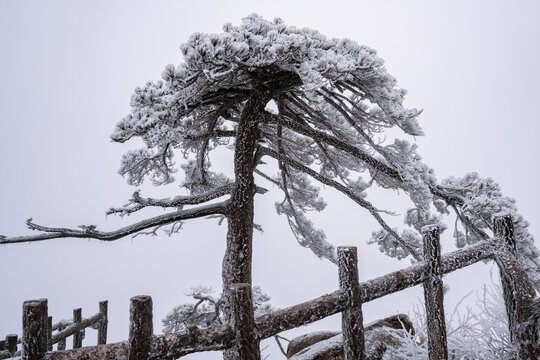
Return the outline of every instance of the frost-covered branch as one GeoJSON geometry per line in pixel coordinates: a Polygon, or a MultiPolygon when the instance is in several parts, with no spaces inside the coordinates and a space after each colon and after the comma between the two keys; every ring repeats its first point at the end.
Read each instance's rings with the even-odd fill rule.
{"type": "Polygon", "coordinates": [[[324,206],[322,202],[316,205],[317,200],[311,201],[306,198],[301,199],[305,201],[299,201],[300,193],[305,192],[311,198],[318,198],[318,195],[308,187],[304,189],[308,191],[299,191],[293,188],[294,182],[289,186],[289,179],[295,178],[290,175],[286,164],[282,159],[284,155],[282,137],[282,127],[278,125],[277,132],[279,153],[277,158],[281,176],[281,182],[279,186],[284,192],[285,198],[282,203],[276,204],[278,213],[286,215],[290,228],[300,245],[311,249],[316,256],[326,258],[335,263],[336,259],[334,247],[325,240],[325,235],[321,230],[315,229],[311,221],[303,215],[307,210],[306,205],[315,205],[311,208],[321,211],[324,206]],[[294,202],[290,192],[294,190],[297,195],[294,202]]]}
{"type": "MultiPolygon", "coordinates": [[[[378,210],[369,202],[356,194],[349,188],[336,181],[327,178],[321,175],[312,169],[292,160],[285,156],[281,156],[281,161],[286,163],[290,166],[312,177],[318,181],[339,191],[348,197],[362,207],[369,211],[370,213],[384,229],[390,233],[400,245],[404,247],[416,260],[420,261],[422,258],[416,249],[402,239],[381,217],[378,210]]],[[[267,155],[278,160],[279,154],[271,149],[261,146],[260,150],[262,154],[267,155]]]]}
{"type": "Polygon", "coordinates": [[[147,207],[154,207],[171,208],[169,207],[181,208],[185,205],[196,205],[230,194],[234,184],[230,183],[208,192],[190,196],[178,196],[171,198],[160,199],[146,198],[140,196],[140,192],[139,190],[133,193],[132,198],[123,207],[111,208],[106,212],[107,215],[114,214],[120,214],[121,216],[128,215],[147,207]]]}
{"type": "Polygon", "coordinates": [[[285,116],[277,116],[272,114],[266,113],[264,119],[270,123],[278,124],[283,126],[302,135],[307,136],[313,139],[317,139],[324,142],[329,145],[355,156],[363,161],[373,169],[381,172],[395,180],[401,181],[401,179],[398,171],[394,169],[373,157],[366,152],[338,139],[336,137],[297,122],[285,116]]]}
{"type": "Polygon", "coordinates": [[[28,229],[40,231],[43,233],[34,235],[11,237],[0,236],[0,244],[8,244],[39,241],[60,238],[79,238],[96,239],[104,241],[111,241],[135,234],[143,230],[154,227],[173,223],[178,221],[218,214],[225,214],[228,202],[224,201],[219,203],[206,205],[185,210],[181,210],[143,220],[134,224],[126,226],[114,231],[106,232],[96,230],[96,225],[83,226],[79,226],[82,230],[63,228],[56,228],[44,226],[33,223],[31,218],[27,222],[28,229]]]}
{"type": "Polygon", "coordinates": [[[186,135],[183,137],[187,140],[198,141],[203,140],[207,138],[218,138],[235,137],[236,135],[236,131],[232,130],[225,130],[215,129],[213,130],[205,133],[194,135],[186,135]]]}

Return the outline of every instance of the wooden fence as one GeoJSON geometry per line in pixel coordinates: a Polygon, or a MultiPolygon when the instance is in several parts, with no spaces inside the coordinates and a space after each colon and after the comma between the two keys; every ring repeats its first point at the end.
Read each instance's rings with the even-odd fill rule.
{"type": "MultiPolygon", "coordinates": [[[[129,339],[124,342],[59,351],[48,351],[51,343],[56,339],[47,329],[47,300],[28,301],[24,304],[22,355],[23,360],[109,359],[148,360],[175,359],[194,352],[234,349],[241,360],[260,359],[259,341],[282,332],[342,312],[342,322],[344,355],[346,360],[378,359],[381,355],[365,354],[362,318],[362,304],[416,285],[422,284],[424,288],[428,333],[428,351],[430,360],[448,360],[448,354],[444,316],[442,276],[482,260],[494,260],[499,266],[512,343],[518,347],[520,360],[540,360],[540,302],[527,275],[514,255],[516,247],[512,219],[508,216],[501,216],[494,219],[495,238],[440,256],[439,229],[435,227],[426,227],[423,231],[425,261],[412,266],[362,283],[358,279],[356,247],[338,247],[339,290],[312,300],[262,316],[254,318],[251,309],[251,286],[247,284],[234,284],[231,289],[233,318],[229,325],[218,325],[203,329],[193,326],[180,333],[153,335],[152,322],[152,299],[148,296],[137,296],[131,299],[129,339]]],[[[60,332],[74,334],[80,330],[75,323],[60,332]]]]}
{"type": "Polygon", "coordinates": [[[53,325],[53,316],[48,316],[47,305],[47,299],[25,301],[23,305],[23,334],[22,339],[16,334],[7,335],[5,341],[0,341],[0,359],[5,359],[22,355],[22,350],[18,351],[17,344],[27,344],[22,347],[29,347],[31,343],[38,344],[38,348],[42,348],[43,341],[46,341],[47,347],[47,351],[53,351],[53,345],[57,344],[57,350],[66,350],[66,341],[68,337],[73,337],[73,349],[77,349],[82,347],[82,342],[85,335],[85,329],[90,327],[97,330],[97,341],[98,345],[106,344],[108,320],[108,301],[103,301],[99,302],[99,312],[88,318],[82,318],[82,308],[73,309],[73,317],[71,321],[67,320],[63,320],[53,325]]]}

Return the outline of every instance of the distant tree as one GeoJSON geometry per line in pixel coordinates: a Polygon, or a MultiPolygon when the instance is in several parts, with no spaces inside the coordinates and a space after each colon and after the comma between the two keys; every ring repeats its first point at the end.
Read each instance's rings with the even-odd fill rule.
{"type": "Polygon", "coordinates": [[[138,186],[148,179],[155,185],[172,184],[179,167],[185,175],[180,182],[189,194],[163,199],[144,198],[137,190],[126,205],[110,209],[109,214],[128,215],[148,207],[170,208],[171,212],[142,221],[111,232],[98,231],[95,226],[82,226],[78,229],[52,228],[27,221],[28,228],[42,232],[33,236],[3,237],[0,243],[6,244],[66,237],[92,238],[109,241],[168,225],[170,234],[178,231],[182,222],[194,218],[219,216],[227,219],[228,229],[223,265],[224,313],[227,321],[227,291],[231,283],[251,283],[252,243],[255,194],[264,194],[265,189],[256,184],[255,178],[267,180],[283,191],[283,201],[275,204],[278,213],[285,216],[298,242],[319,257],[336,261],[334,248],[308,218],[309,211],[322,211],[326,205],[313,181],[339,191],[374,217],[381,228],[373,233],[369,243],[378,244],[384,254],[401,259],[409,256],[419,262],[422,258],[420,228],[434,223],[445,229],[444,216],[452,211],[457,218],[454,234],[458,246],[462,247],[490,237],[492,215],[504,211],[514,216],[519,258],[540,290],[540,261],[527,223],[516,211],[514,201],[502,195],[495,181],[471,174],[438,182],[432,169],[422,162],[415,145],[396,137],[397,130],[408,137],[424,135],[417,121],[420,110],[403,108],[406,91],[397,87],[395,79],[385,71],[383,63],[374,50],[346,39],[329,39],[314,30],[287,26],[279,19],[269,21],[252,14],[239,26],[225,25],[221,34],[194,34],[181,48],[183,60],[178,66],[168,65],[162,73],[162,79],[137,88],[131,100],[131,112],[117,124],[112,139],[120,144],[138,136],[145,144],[141,149],[129,151],[124,155],[119,172],[130,185],[138,186]],[[401,231],[389,225],[385,219],[387,213],[368,200],[368,190],[374,186],[406,193],[413,202],[404,219],[407,227],[401,231]],[[223,148],[233,151],[234,178],[211,171],[210,152],[223,148]],[[276,166],[264,166],[264,160],[276,166]]]}

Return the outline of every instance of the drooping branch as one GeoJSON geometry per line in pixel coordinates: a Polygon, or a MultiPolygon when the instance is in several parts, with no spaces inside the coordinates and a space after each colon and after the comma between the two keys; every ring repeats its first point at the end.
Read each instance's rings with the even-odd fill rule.
{"type": "Polygon", "coordinates": [[[189,196],[178,196],[171,198],[160,199],[144,198],[140,196],[140,191],[135,191],[128,203],[121,207],[111,208],[105,213],[108,215],[113,214],[128,215],[147,207],[159,207],[166,208],[173,207],[180,208],[185,205],[196,205],[230,194],[234,184],[230,183],[217,188],[211,191],[201,194],[189,196]]]}
{"type": "Polygon", "coordinates": [[[259,147],[261,153],[276,159],[280,158],[281,161],[298,170],[312,177],[318,181],[339,191],[344,194],[359,205],[369,211],[371,215],[375,218],[380,225],[395,238],[397,242],[410,252],[410,253],[416,260],[420,261],[423,260],[416,250],[408,244],[384,221],[375,207],[369,202],[355,194],[352,190],[342,184],[331,179],[328,179],[312,169],[282,155],[281,156],[275,151],[266,147],[259,147]]]}
{"type": "Polygon", "coordinates": [[[325,88],[321,88],[328,94],[324,94],[323,92],[318,92],[326,101],[329,104],[339,112],[340,112],[349,124],[369,143],[372,148],[380,154],[390,163],[388,157],[373,141],[358,125],[349,113],[344,105],[341,100],[338,99],[339,104],[329,97],[331,96],[336,97],[334,93],[325,88]]]}
{"type": "Polygon", "coordinates": [[[153,227],[173,223],[178,221],[218,214],[225,214],[227,209],[228,201],[224,201],[219,203],[204,205],[199,207],[182,210],[146,219],[131,225],[126,226],[114,231],[106,232],[96,230],[95,225],[83,226],[78,226],[83,230],[64,228],[53,228],[40,225],[33,223],[31,218],[26,222],[29,229],[41,231],[42,233],[35,235],[11,237],[0,236],[0,244],[8,244],[39,241],[60,238],[79,238],[96,239],[104,241],[111,241],[119,239],[129,235],[135,234],[143,230],[153,227]]]}
{"type": "Polygon", "coordinates": [[[340,140],[334,136],[328,134],[314,129],[306,125],[301,124],[287,117],[283,116],[280,117],[269,113],[265,113],[265,121],[272,123],[279,124],[302,135],[325,142],[325,143],[345,152],[355,156],[364,162],[375,170],[378,170],[397,181],[402,182],[401,178],[398,171],[371,156],[366,152],[358,148],[340,140]]]}
{"type": "MultiPolygon", "coordinates": [[[[354,156],[361,160],[371,167],[375,172],[379,171],[400,183],[404,182],[402,181],[399,171],[373,157],[366,152],[354,146],[342,141],[336,137],[321,131],[314,129],[309,126],[293,120],[285,116],[278,116],[269,113],[265,113],[265,121],[276,124],[280,124],[285,127],[300,134],[323,142],[338,149],[354,156]]],[[[462,204],[462,200],[458,197],[436,186],[428,186],[432,194],[442,199],[450,206],[462,204]]],[[[471,222],[466,219],[460,219],[464,225],[483,239],[489,238],[488,236],[471,222]]]]}

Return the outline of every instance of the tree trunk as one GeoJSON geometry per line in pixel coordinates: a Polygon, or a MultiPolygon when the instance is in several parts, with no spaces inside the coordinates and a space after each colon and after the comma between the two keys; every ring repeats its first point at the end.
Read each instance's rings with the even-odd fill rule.
{"type": "MultiPolygon", "coordinates": [[[[252,253],[252,246],[255,184],[253,175],[254,167],[254,155],[256,143],[258,136],[258,125],[266,104],[269,100],[269,94],[257,92],[249,98],[244,108],[238,126],[235,148],[234,161],[235,185],[232,191],[227,213],[228,219],[227,245],[222,267],[223,291],[225,303],[224,311],[227,322],[231,320],[230,292],[230,285],[234,283],[252,283],[251,273],[252,253]]],[[[224,359],[229,360],[234,359],[235,348],[224,352],[224,359]]]]}

